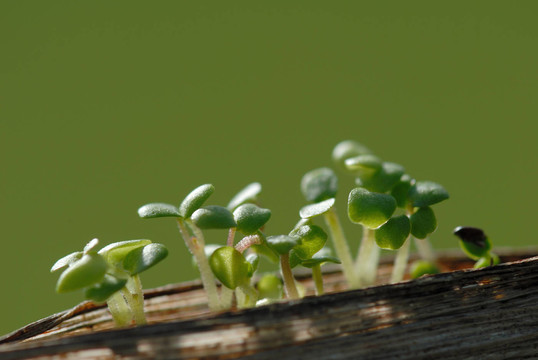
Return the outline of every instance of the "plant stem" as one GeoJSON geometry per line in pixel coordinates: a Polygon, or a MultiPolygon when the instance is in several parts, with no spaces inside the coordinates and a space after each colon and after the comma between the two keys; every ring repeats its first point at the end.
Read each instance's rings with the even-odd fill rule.
{"type": "Polygon", "coordinates": [[[321,269],[321,265],[318,264],[312,267],[312,277],[314,281],[315,285],[316,295],[322,295],[324,292],[323,283],[323,279],[321,269]]]}
{"type": "Polygon", "coordinates": [[[131,310],[132,315],[134,320],[137,325],[143,325],[147,323],[144,311],[144,301],[140,279],[138,275],[135,275],[129,278],[126,285],[121,291],[125,299],[131,310]]]}
{"type": "Polygon", "coordinates": [[[116,291],[107,301],[107,305],[117,327],[122,327],[127,326],[131,323],[132,317],[131,313],[127,304],[121,292],[122,291],[116,291]]]}
{"type": "Polygon", "coordinates": [[[417,249],[422,259],[423,259],[432,263],[436,263],[437,259],[436,255],[431,244],[431,243],[428,238],[423,239],[419,239],[415,238],[414,241],[417,249]]]}
{"type": "Polygon", "coordinates": [[[248,235],[250,236],[246,236],[242,239],[235,245],[235,249],[241,253],[242,253],[251,246],[256,244],[258,245],[262,244],[262,241],[258,235],[248,235]]]}
{"type": "Polygon", "coordinates": [[[350,289],[354,289],[360,287],[360,282],[359,278],[355,273],[353,267],[353,262],[348,244],[345,238],[342,227],[339,221],[335,208],[334,207],[327,211],[324,215],[325,220],[331,234],[337,256],[342,264],[343,273],[350,289]]]}
{"type": "Polygon", "coordinates": [[[409,252],[411,241],[412,236],[409,236],[405,241],[403,245],[398,249],[396,257],[394,262],[393,269],[390,282],[394,283],[402,281],[405,273],[409,256],[409,252]]]}
{"type": "Polygon", "coordinates": [[[235,226],[229,229],[229,231],[227,241],[227,246],[233,247],[234,245],[234,241],[236,230],[235,226]]]}
{"type": "Polygon", "coordinates": [[[363,235],[355,264],[356,272],[363,286],[369,286],[375,283],[375,281],[377,274],[377,270],[379,261],[380,249],[375,242],[373,230],[363,226],[363,235]]]}
{"type": "Polygon", "coordinates": [[[297,288],[295,284],[295,280],[292,273],[289,261],[289,253],[280,255],[280,262],[282,275],[284,283],[285,290],[288,298],[291,299],[300,299],[297,288]]]}
{"type": "Polygon", "coordinates": [[[254,307],[258,298],[258,295],[255,289],[249,284],[244,284],[246,285],[242,285],[237,289],[243,292],[244,296],[242,296],[242,303],[238,305],[241,309],[242,308],[254,307]]]}
{"type": "Polygon", "coordinates": [[[234,290],[230,289],[223,285],[221,285],[220,297],[220,301],[221,307],[224,310],[230,309],[232,306],[234,290]]]}
{"type": "Polygon", "coordinates": [[[177,220],[180,231],[191,254],[195,257],[200,273],[202,284],[208,298],[208,306],[213,311],[217,311],[221,309],[215,278],[212,272],[204,250],[204,239],[201,230],[188,220],[187,223],[192,230],[195,236],[191,238],[187,229],[185,222],[182,218],[178,218],[177,220]]]}

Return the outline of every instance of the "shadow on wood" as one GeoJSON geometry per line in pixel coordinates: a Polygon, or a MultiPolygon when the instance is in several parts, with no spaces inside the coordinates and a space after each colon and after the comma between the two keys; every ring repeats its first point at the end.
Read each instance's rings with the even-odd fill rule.
{"type": "MultiPolygon", "coordinates": [[[[4,360],[37,357],[44,359],[56,357],[79,359],[101,358],[152,359],[160,358],[191,359],[228,359],[241,357],[249,359],[433,359],[521,359],[538,357],[538,257],[517,261],[479,270],[458,270],[391,285],[383,285],[360,290],[334,292],[318,297],[310,296],[298,301],[288,301],[252,309],[209,314],[199,283],[191,283],[161,288],[145,293],[149,325],[135,328],[113,329],[107,309],[88,303],[83,303],[75,308],[40,321],[0,339],[0,357],[4,360]],[[27,341],[20,340],[31,335],[27,341]]],[[[324,274],[333,291],[341,290],[342,281],[340,272],[324,274]]],[[[441,264],[455,268],[471,265],[463,259],[444,257],[441,264]]],[[[311,279],[304,277],[305,286],[311,287],[311,279]]]]}

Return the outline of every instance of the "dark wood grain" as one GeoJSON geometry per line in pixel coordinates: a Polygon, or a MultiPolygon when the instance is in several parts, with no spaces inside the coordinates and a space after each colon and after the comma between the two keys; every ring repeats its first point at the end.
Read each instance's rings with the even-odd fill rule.
{"type": "MultiPolygon", "coordinates": [[[[189,290],[178,294],[169,286],[167,295],[147,295],[147,305],[161,298],[177,296],[194,312],[179,320],[168,320],[156,310],[150,325],[134,328],[83,332],[79,335],[73,335],[73,331],[44,334],[23,342],[11,342],[0,345],[0,358],[4,360],[25,358],[122,359],[228,359],[242,357],[250,359],[538,359],[538,257],[478,270],[459,270],[392,285],[383,285],[360,290],[338,292],[246,310],[211,314],[204,310],[203,294],[196,284],[189,284],[189,290]]],[[[97,309],[74,316],[71,320],[84,316],[90,322],[102,317],[110,321],[105,309],[97,309]],[[88,314],[102,312],[94,318],[88,314]]],[[[336,285],[339,273],[325,275],[333,277],[336,285]]]]}

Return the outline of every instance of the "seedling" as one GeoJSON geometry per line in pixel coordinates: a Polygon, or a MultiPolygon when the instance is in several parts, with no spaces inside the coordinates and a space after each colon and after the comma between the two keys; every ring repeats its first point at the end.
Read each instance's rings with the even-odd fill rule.
{"type": "Polygon", "coordinates": [[[162,203],[152,203],[142,206],[138,211],[139,216],[143,218],[149,218],[172,217],[176,219],[180,232],[189,250],[196,260],[200,273],[202,283],[208,297],[208,303],[211,310],[217,310],[221,309],[215,279],[211,270],[204,250],[205,242],[201,228],[226,228],[235,227],[235,223],[229,210],[223,207],[211,206],[205,208],[201,208],[205,201],[211,196],[214,191],[214,186],[210,184],[206,184],[198,187],[189,193],[184,199],[178,207],[170,204],[162,203]]]}
{"type": "Polygon", "coordinates": [[[486,235],[483,230],[475,227],[459,226],[454,229],[454,234],[460,238],[460,246],[466,255],[470,258],[476,261],[474,268],[480,268],[498,264],[500,261],[499,257],[491,251],[492,247],[490,240],[486,235]]]}
{"type": "Polygon", "coordinates": [[[411,264],[410,269],[410,278],[415,279],[425,275],[434,274],[436,274],[440,272],[439,268],[434,264],[428,261],[424,260],[416,260],[411,264]]]}
{"type": "Polygon", "coordinates": [[[338,181],[334,172],[328,168],[319,168],[308,172],[303,177],[301,183],[301,190],[306,200],[313,203],[304,207],[300,210],[300,215],[302,219],[310,219],[322,215],[331,234],[331,237],[336,253],[342,264],[343,273],[350,288],[357,288],[361,286],[360,281],[353,268],[353,262],[350,250],[334,205],[338,186],[338,181]]]}
{"type": "Polygon", "coordinates": [[[51,268],[51,272],[64,269],[58,280],[56,287],[58,293],[74,291],[83,289],[85,293],[85,298],[97,302],[106,302],[117,326],[128,326],[133,320],[136,325],[146,324],[146,320],[144,312],[142,287],[139,274],[163,260],[169,252],[164,245],[145,240],[132,240],[113,243],[105,247],[98,252],[94,249],[98,244],[98,240],[93,238],[82,251],[72,253],[58,260],[51,268]]]}

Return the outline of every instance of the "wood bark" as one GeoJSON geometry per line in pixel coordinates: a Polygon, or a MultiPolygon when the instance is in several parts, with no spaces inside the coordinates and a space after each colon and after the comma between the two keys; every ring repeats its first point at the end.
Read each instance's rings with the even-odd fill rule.
{"type": "MultiPolygon", "coordinates": [[[[149,325],[134,328],[112,329],[107,309],[87,303],[40,321],[0,339],[0,358],[4,360],[28,358],[45,359],[229,359],[242,357],[248,359],[524,359],[538,359],[538,256],[479,270],[458,270],[391,285],[384,285],[353,291],[341,291],[341,274],[337,272],[324,274],[333,292],[322,296],[309,296],[300,300],[283,302],[252,309],[209,314],[199,284],[192,283],[162,288],[145,294],[149,325]]],[[[303,281],[309,287],[313,284],[305,276],[303,281]]]]}

